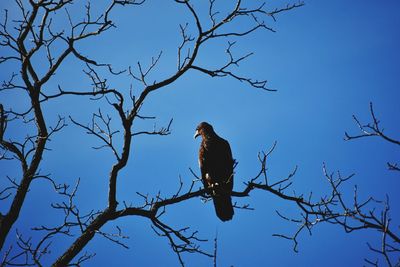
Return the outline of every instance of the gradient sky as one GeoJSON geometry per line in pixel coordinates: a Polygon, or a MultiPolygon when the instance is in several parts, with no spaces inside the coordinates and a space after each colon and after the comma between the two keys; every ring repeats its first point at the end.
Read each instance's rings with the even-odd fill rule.
{"type": "MultiPolygon", "coordinates": [[[[242,190],[244,182],[256,175],[259,169],[257,153],[268,148],[277,140],[277,147],[267,165],[271,180],[283,178],[298,166],[293,188],[298,194],[312,191],[316,198],[330,192],[322,171],[324,161],[330,171],[340,170],[344,175],[357,174],[344,186],[344,192],[351,204],[353,185],[358,184],[360,198],[371,196],[382,199],[389,194],[391,206],[392,226],[400,225],[400,173],[387,171],[386,161],[400,162],[400,150],[378,138],[343,141],[344,132],[359,134],[351,115],[356,114],[362,122],[369,122],[369,102],[373,101],[375,111],[388,135],[400,140],[400,15],[400,2],[395,0],[337,0],[333,1],[307,0],[304,7],[279,15],[277,22],[267,21],[277,32],[259,31],[243,39],[238,39],[233,51],[237,55],[255,52],[253,56],[241,65],[237,72],[259,79],[268,79],[270,88],[279,90],[272,93],[255,89],[230,78],[211,78],[193,71],[148,98],[142,110],[143,115],[156,116],[156,120],[137,123],[135,130],[152,129],[154,122],[159,126],[165,125],[173,117],[172,134],[165,137],[140,136],[133,142],[131,156],[118,181],[119,201],[139,205],[141,200],[135,193],[172,195],[179,186],[179,175],[188,186],[193,178],[188,168],[198,171],[197,157],[199,140],[192,140],[196,125],[202,121],[210,122],[218,134],[230,142],[233,153],[239,164],[236,170],[235,190],[242,190]]],[[[299,253],[293,252],[291,241],[272,237],[273,233],[292,234],[297,230],[296,225],[285,222],[275,214],[275,209],[286,215],[299,216],[295,205],[264,192],[252,192],[250,198],[237,199],[239,204],[250,204],[254,211],[236,210],[232,221],[223,224],[216,218],[212,204],[194,199],[169,208],[163,220],[178,228],[189,226],[211,241],[202,247],[212,252],[213,239],[218,231],[218,266],[362,266],[365,258],[374,259],[378,256],[369,251],[366,242],[379,246],[381,237],[379,233],[364,231],[347,234],[335,225],[317,225],[310,237],[305,231],[299,238],[299,253]]],[[[136,65],[137,60],[147,65],[152,57],[163,51],[160,64],[151,77],[159,81],[174,72],[176,67],[176,48],[180,41],[178,23],[193,22],[185,9],[171,1],[149,1],[140,7],[119,9],[112,14],[118,28],[107,32],[103,36],[79,46],[83,54],[114,64],[117,69],[136,65]]],[[[48,144],[52,150],[45,153],[41,169],[45,173],[50,173],[58,181],[73,184],[80,178],[77,202],[82,212],[105,208],[107,199],[108,174],[113,163],[112,154],[108,150],[94,151],[91,147],[101,144],[94,137],[88,136],[67,119],[68,126],[48,144]]],[[[97,254],[86,266],[178,266],[178,261],[167,240],[156,236],[147,220],[140,218],[125,218],[105,226],[105,230],[114,230],[118,224],[129,237],[125,243],[131,248],[126,250],[97,235],[84,250],[97,254]]],[[[58,199],[47,182],[39,181],[32,184],[19,220],[13,229],[6,245],[13,242],[16,228],[27,237],[32,234],[28,229],[42,224],[54,225],[62,221],[62,214],[51,210],[50,203],[58,199]]],[[[97,102],[82,98],[66,97],[43,105],[50,126],[55,123],[58,115],[68,118],[68,114],[85,124],[90,122],[91,114],[101,108],[103,112],[115,117],[113,125],[119,127],[116,115],[106,102],[97,102]]],[[[69,58],[44,90],[51,92],[59,83],[66,89],[90,89],[90,82],[82,73],[83,65],[69,58]]],[[[206,66],[218,66],[225,58],[223,53],[228,40],[211,44],[201,51],[197,63],[206,66]]],[[[7,108],[23,109],[27,100],[27,95],[8,91],[0,94],[0,101],[7,108]]],[[[0,162],[0,185],[5,186],[5,175],[19,177],[16,163],[0,162]]],[[[212,259],[202,256],[188,254],[183,257],[188,266],[212,266],[212,259]]],[[[74,239],[56,239],[48,263],[52,262],[74,239]]],[[[131,82],[127,76],[108,77],[111,86],[126,92],[131,82]]],[[[25,136],[28,131],[22,125],[10,124],[8,136],[25,136]]],[[[5,80],[16,65],[0,65],[0,79],[5,80]]],[[[2,0],[0,7],[9,9],[10,14],[17,14],[12,0],[2,0]]],[[[77,19],[84,12],[78,8],[71,8],[77,19]]],[[[285,1],[271,1],[272,7],[285,5],[285,1]]],[[[224,1],[220,6],[224,11],[233,5],[224,1]]],[[[0,207],[3,214],[9,205],[6,200],[0,207]]],[[[66,21],[56,21],[56,27],[63,27],[66,21]]],[[[134,85],[134,90],[140,91],[139,84],[134,85]]],[[[194,1],[196,8],[203,1],[194,1]]]]}

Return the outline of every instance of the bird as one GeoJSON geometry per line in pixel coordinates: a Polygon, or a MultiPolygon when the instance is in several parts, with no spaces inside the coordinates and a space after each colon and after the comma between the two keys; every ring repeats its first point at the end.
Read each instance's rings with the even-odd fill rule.
{"type": "Polygon", "coordinates": [[[212,126],[206,122],[202,122],[197,126],[194,138],[196,138],[201,135],[202,139],[199,150],[199,165],[201,172],[201,177],[205,188],[213,188],[211,193],[217,217],[223,222],[231,220],[234,214],[234,211],[231,198],[231,194],[233,189],[234,167],[234,161],[229,143],[224,139],[217,135],[212,126]]]}

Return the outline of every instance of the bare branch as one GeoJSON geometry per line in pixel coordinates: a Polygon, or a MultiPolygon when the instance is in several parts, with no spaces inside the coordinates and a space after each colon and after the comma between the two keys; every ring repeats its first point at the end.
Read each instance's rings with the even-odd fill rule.
{"type": "Polygon", "coordinates": [[[170,132],[170,127],[173,121],[173,119],[171,119],[168,124],[167,127],[161,127],[161,128],[157,130],[156,128],[156,124],[155,126],[154,124],[153,131],[144,131],[136,132],[132,133],[132,136],[143,135],[159,135],[161,136],[168,135],[172,132],[170,132]]]}
{"type": "MultiPolygon", "coordinates": [[[[367,137],[371,137],[374,136],[379,137],[388,142],[396,145],[400,145],[400,141],[388,136],[384,133],[384,131],[380,126],[380,121],[376,116],[373,108],[373,104],[374,103],[370,102],[370,113],[372,121],[372,122],[363,125],[355,115],[353,115],[353,118],[361,133],[362,134],[356,135],[349,135],[346,131],[344,140],[348,141],[351,140],[367,137]]],[[[397,165],[397,163],[389,163],[388,161],[387,165],[389,170],[398,171],[400,171],[400,169],[397,165]]]]}
{"type": "Polygon", "coordinates": [[[380,137],[389,142],[398,145],[400,145],[400,141],[392,138],[385,135],[383,129],[381,129],[379,123],[380,123],[379,119],[375,115],[372,102],[370,102],[370,112],[372,120],[372,123],[369,123],[364,125],[360,123],[360,122],[355,115],[353,115],[353,119],[354,119],[362,134],[358,135],[352,136],[345,132],[345,140],[350,140],[360,138],[373,136],[377,136],[380,137]]]}
{"type": "Polygon", "coordinates": [[[113,131],[110,126],[111,122],[111,117],[109,116],[105,117],[99,108],[98,113],[94,113],[92,116],[92,122],[90,126],[86,126],[76,121],[70,117],[71,122],[87,131],[87,134],[96,136],[98,138],[103,141],[104,145],[92,148],[96,149],[100,149],[106,147],[110,148],[117,160],[120,160],[120,156],[113,144],[113,136],[120,131],[113,131]],[[97,122],[99,119],[100,123],[97,122]]]}

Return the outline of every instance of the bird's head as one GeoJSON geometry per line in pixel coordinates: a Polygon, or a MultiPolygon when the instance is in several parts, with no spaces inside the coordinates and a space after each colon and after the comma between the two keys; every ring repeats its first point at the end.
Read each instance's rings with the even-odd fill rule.
{"type": "Polygon", "coordinates": [[[194,137],[195,138],[196,138],[200,135],[203,136],[203,137],[212,135],[214,132],[213,128],[209,123],[205,122],[202,122],[197,126],[196,131],[194,137]]]}

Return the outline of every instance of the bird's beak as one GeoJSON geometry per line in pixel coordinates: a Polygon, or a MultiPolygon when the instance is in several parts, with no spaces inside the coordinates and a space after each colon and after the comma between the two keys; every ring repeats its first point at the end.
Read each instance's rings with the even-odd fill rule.
{"type": "Polygon", "coordinates": [[[194,135],[194,139],[196,139],[200,134],[198,130],[197,129],[194,135]]]}

